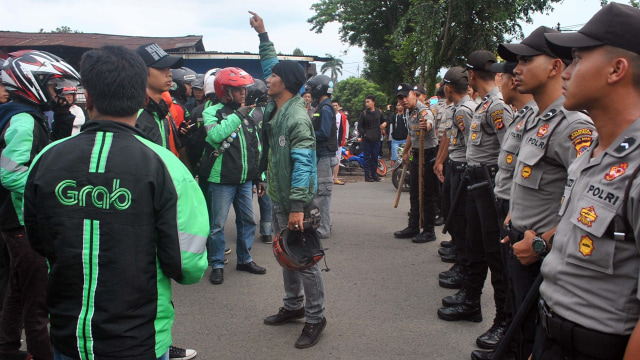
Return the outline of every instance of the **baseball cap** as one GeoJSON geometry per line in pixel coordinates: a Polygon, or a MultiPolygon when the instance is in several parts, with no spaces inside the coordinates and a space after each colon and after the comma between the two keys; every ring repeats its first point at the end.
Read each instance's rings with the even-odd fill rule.
{"type": "Polygon", "coordinates": [[[426,92],[425,88],[421,85],[415,85],[413,89],[416,92],[422,94],[426,94],[426,92]]]}
{"type": "Polygon", "coordinates": [[[183,61],[183,57],[168,55],[157,43],[150,43],[139,46],[135,51],[142,58],[146,66],[161,69],[167,68],[176,69],[182,67],[183,61]]]}
{"type": "Polygon", "coordinates": [[[491,71],[495,73],[504,73],[512,75],[514,75],[513,71],[517,65],[519,63],[515,62],[509,61],[508,62],[500,63],[496,63],[491,65],[491,71]]]}
{"type": "Polygon", "coordinates": [[[555,58],[559,57],[550,50],[545,38],[545,34],[556,33],[560,32],[556,30],[545,26],[541,26],[536,29],[520,43],[518,44],[503,43],[498,46],[498,54],[505,60],[509,62],[517,62],[517,56],[527,56],[527,57],[545,54],[555,58]]]}
{"type": "Polygon", "coordinates": [[[495,55],[491,52],[486,50],[476,50],[470,54],[468,58],[466,63],[466,67],[472,70],[481,71],[485,71],[489,72],[491,64],[496,63],[497,59],[495,55]]]}
{"type": "Polygon", "coordinates": [[[468,86],[469,82],[468,77],[468,73],[464,67],[456,66],[449,69],[445,74],[443,78],[443,84],[448,84],[464,86],[468,86]]]}
{"type": "Polygon", "coordinates": [[[597,12],[577,33],[563,33],[545,34],[550,50],[562,59],[572,59],[571,48],[584,48],[604,45],[608,45],[640,54],[640,41],[637,36],[640,32],[640,10],[627,5],[616,3],[610,3],[597,12]]]}
{"type": "Polygon", "coordinates": [[[405,97],[410,93],[408,92],[413,91],[413,86],[409,85],[411,84],[404,83],[402,83],[397,87],[396,92],[396,96],[401,96],[405,97]]]}

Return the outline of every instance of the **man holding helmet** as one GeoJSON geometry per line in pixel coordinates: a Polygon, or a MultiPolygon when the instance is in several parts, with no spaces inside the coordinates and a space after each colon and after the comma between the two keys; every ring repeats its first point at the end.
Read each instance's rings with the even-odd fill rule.
{"type": "Polygon", "coordinates": [[[200,178],[200,181],[208,181],[208,192],[210,203],[211,228],[209,238],[210,262],[213,269],[209,280],[214,284],[221,284],[223,280],[224,257],[225,247],[224,226],[232,202],[236,215],[237,238],[236,245],[237,263],[236,270],[265,275],[266,269],[257,265],[253,260],[250,251],[253,244],[256,225],[253,210],[253,182],[259,180],[258,164],[260,151],[259,147],[258,128],[248,117],[250,108],[245,106],[246,87],[254,83],[253,77],[240,68],[229,67],[221,70],[216,74],[214,85],[215,91],[221,102],[206,109],[203,114],[207,146],[201,166],[200,173],[208,173],[208,178],[200,178]]]}

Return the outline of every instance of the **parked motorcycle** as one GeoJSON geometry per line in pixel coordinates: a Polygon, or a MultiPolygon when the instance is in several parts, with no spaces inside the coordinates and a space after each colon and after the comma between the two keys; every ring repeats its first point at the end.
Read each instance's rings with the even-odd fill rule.
{"type": "MultiPolygon", "coordinates": [[[[347,141],[347,145],[342,148],[342,154],[339,166],[343,168],[351,173],[356,169],[363,168],[364,159],[364,155],[362,151],[362,146],[360,140],[354,137],[347,141]]],[[[378,155],[378,161],[377,172],[378,176],[386,176],[387,172],[387,168],[385,162],[378,155]]]]}
{"type": "MultiPolygon", "coordinates": [[[[397,150],[398,152],[398,159],[392,169],[392,182],[396,190],[400,184],[400,182],[402,175],[402,168],[403,170],[402,161],[402,154],[404,145],[400,145],[397,150]]],[[[410,173],[409,167],[407,167],[407,171],[404,182],[402,190],[404,192],[408,192],[410,187],[409,185],[410,173]]],[[[412,156],[410,154],[409,161],[411,161],[412,156]]]]}

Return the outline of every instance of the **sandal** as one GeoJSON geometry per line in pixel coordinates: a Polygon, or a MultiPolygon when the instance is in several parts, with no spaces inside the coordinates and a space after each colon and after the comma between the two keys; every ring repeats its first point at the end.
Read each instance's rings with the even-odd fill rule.
{"type": "Polygon", "coordinates": [[[340,180],[336,180],[335,182],[334,180],[334,184],[341,185],[345,185],[345,182],[340,180]]]}

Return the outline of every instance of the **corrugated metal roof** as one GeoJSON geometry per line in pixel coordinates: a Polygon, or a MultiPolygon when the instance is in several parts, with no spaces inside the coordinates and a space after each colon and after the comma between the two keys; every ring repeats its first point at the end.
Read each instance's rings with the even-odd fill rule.
{"type": "Polygon", "coordinates": [[[86,33],[30,33],[6,31],[0,31],[0,47],[4,46],[9,47],[21,47],[25,48],[47,46],[62,46],[93,49],[98,48],[104,45],[120,45],[132,49],[134,49],[141,45],[154,42],[161,46],[165,50],[178,50],[186,48],[195,48],[196,51],[205,51],[202,41],[202,36],[166,37],[147,37],[86,33]]]}

